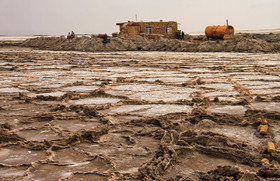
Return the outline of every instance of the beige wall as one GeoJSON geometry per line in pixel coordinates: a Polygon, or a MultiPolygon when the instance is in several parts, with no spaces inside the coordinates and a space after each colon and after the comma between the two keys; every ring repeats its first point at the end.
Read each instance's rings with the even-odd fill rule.
{"type": "Polygon", "coordinates": [[[167,22],[163,22],[161,21],[159,22],[137,22],[132,26],[130,26],[125,23],[118,23],[117,25],[121,26],[120,27],[120,34],[122,34],[126,36],[141,35],[145,35],[145,36],[153,38],[158,36],[159,37],[163,37],[167,38],[172,39],[176,38],[176,33],[178,29],[178,27],[177,22],[171,21],[167,22]],[[146,27],[151,27],[152,29],[152,34],[146,34],[146,27]],[[166,32],[166,28],[169,27],[170,27],[171,32],[169,33],[166,32]]]}

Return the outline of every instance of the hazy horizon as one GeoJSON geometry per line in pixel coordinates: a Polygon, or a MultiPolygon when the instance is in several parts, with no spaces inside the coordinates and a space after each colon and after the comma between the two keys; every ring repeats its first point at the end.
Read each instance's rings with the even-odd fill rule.
{"type": "Polygon", "coordinates": [[[73,31],[78,34],[94,34],[105,33],[110,34],[114,32],[119,32],[119,27],[115,24],[119,22],[136,21],[136,14],[138,21],[176,21],[179,23],[178,28],[186,32],[203,32],[208,25],[224,25],[227,18],[230,24],[238,31],[255,30],[275,30],[280,29],[280,13],[279,9],[280,5],[280,0],[191,0],[144,0],[140,1],[132,0],[85,0],[81,1],[73,0],[50,0],[46,1],[42,0],[0,0],[0,35],[66,35],[69,31],[73,31]]]}

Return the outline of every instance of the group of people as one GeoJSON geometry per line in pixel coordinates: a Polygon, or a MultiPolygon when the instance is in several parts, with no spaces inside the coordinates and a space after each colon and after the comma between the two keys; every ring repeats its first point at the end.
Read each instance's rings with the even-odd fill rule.
{"type": "Polygon", "coordinates": [[[68,32],[67,39],[73,39],[75,36],[75,34],[72,30],[71,34],[70,32],[68,32]]]}

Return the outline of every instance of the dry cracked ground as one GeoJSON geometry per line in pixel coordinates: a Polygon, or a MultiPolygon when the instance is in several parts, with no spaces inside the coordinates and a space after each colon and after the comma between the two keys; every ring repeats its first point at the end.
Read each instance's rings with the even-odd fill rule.
{"type": "Polygon", "coordinates": [[[99,53],[43,51],[26,48],[12,47],[1,47],[0,53],[0,180],[162,180],[278,180],[280,176],[279,164],[280,130],[280,54],[244,53],[182,53],[160,52],[117,52],[99,53]],[[268,126],[267,132],[260,132],[259,124],[268,126]],[[243,120],[247,120],[247,124],[240,125],[243,120]],[[274,144],[275,148],[269,146],[268,142],[274,144]]]}

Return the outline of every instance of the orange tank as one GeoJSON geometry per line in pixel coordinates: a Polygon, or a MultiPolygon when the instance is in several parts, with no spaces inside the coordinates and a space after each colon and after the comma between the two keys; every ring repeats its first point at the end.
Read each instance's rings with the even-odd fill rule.
{"type": "Polygon", "coordinates": [[[228,36],[233,36],[234,34],[234,30],[233,26],[207,26],[205,30],[205,34],[207,37],[208,38],[212,38],[223,39],[225,35],[228,36]]]}

